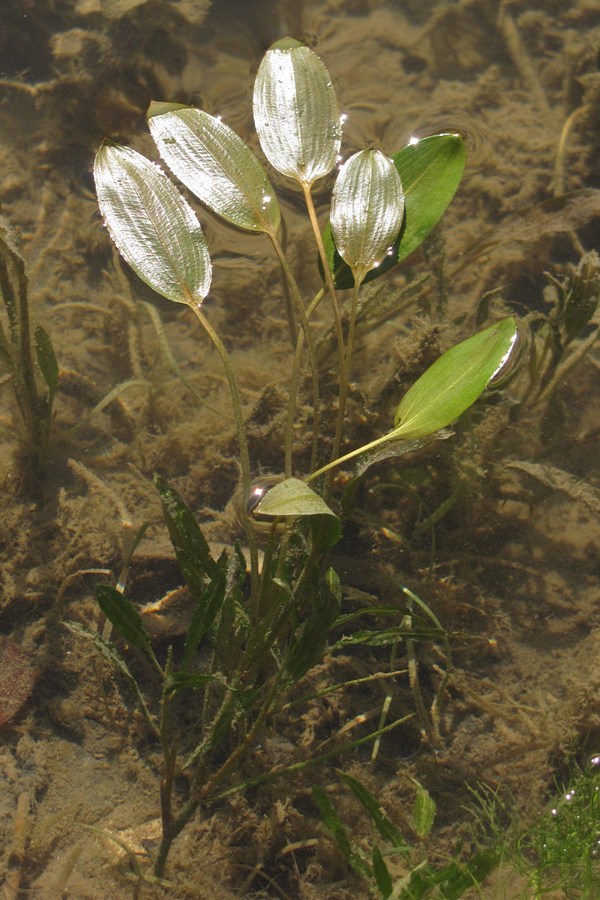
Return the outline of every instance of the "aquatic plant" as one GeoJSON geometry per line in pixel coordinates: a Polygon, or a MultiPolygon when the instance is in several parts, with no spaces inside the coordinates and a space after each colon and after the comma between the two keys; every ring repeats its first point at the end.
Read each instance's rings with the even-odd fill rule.
{"type": "Polygon", "coordinates": [[[51,339],[47,331],[39,323],[32,332],[28,293],[28,283],[24,262],[14,230],[5,217],[0,217],[0,293],[7,312],[8,328],[6,332],[0,321],[0,373],[4,373],[11,385],[22,424],[22,438],[24,450],[22,464],[24,477],[38,485],[43,476],[44,463],[51,431],[53,402],[58,383],[58,366],[51,339]],[[43,388],[39,384],[40,374],[43,381],[43,388]]]}
{"type": "Polygon", "coordinates": [[[414,778],[415,797],[411,817],[411,835],[408,841],[388,816],[377,799],[361,781],[339,770],[338,776],[350,790],[368,817],[378,837],[367,845],[354,837],[355,828],[344,825],[327,793],[321,787],[312,787],[313,798],[318,806],[323,824],[332,837],[341,853],[353,870],[367,882],[372,896],[397,900],[416,900],[429,896],[440,896],[457,900],[472,888],[477,887],[499,862],[499,852],[493,848],[479,851],[465,864],[453,859],[445,865],[434,864],[427,859],[423,844],[433,825],[437,806],[427,790],[414,778]]]}
{"type": "Polygon", "coordinates": [[[512,317],[494,323],[443,354],[400,400],[391,430],[358,448],[342,454],[363,283],[375,279],[413,252],[432,230],[452,198],[464,170],[465,146],[459,134],[437,134],[411,143],[390,158],[377,149],[351,155],[336,175],[328,227],[321,233],[312,196],[313,184],[336,169],[341,143],[342,122],[329,73],[315,53],[290,38],[273,46],[261,61],[254,87],[254,120],[263,152],[275,170],[296,181],[303,193],[324,280],[322,289],[306,303],[278,236],[281,216],[277,197],[264,168],[248,146],[219,118],[180,104],[151,104],[148,125],[161,155],[176,177],[206,206],[236,228],[268,236],[281,266],[289,298],[287,318],[293,348],[281,476],[268,491],[254,485],[238,379],[226,348],[201,306],[211,286],[211,262],[206,238],[193,209],[161,169],[132,149],[106,142],[96,155],[95,174],[99,205],[112,238],[127,263],[157,293],[189,308],[209,337],[222,362],[230,390],[238,440],[246,556],[237,545],[215,559],[193,515],[176,491],[158,476],[155,480],[175,554],[194,609],[181,653],[170,647],[162,659],[154,648],[139,613],[124,593],[124,578],[117,587],[98,586],[97,599],[101,609],[126,642],[144,655],[158,678],[158,693],[148,699],[125,656],[106,638],[71,622],[71,629],[89,638],[131,686],[150,729],[163,750],[161,790],[162,841],[155,864],[155,875],[162,876],[171,844],[201,803],[293,771],[374,738],[405,722],[405,716],[350,744],[339,745],[325,755],[247,778],[238,773],[264,728],[294,688],[327,651],[359,644],[390,645],[420,637],[416,616],[405,616],[399,606],[366,607],[342,616],[342,586],[328,555],[344,529],[336,504],[334,470],[357,458],[359,474],[381,459],[404,454],[433,436],[449,436],[441,431],[473,404],[508,358],[517,334],[512,317]],[[322,379],[313,316],[324,297],[330,302],[337,357],[337,413],[325,440],[320,396],[322,379]],[[310,463],[299,472],[292,446],[303,376],[307,375],[311,404],[310,463]],[[256,518],[267,525],[260,559],[256,518]],[[356,627],[376,614],[385,627],[356,627]],[[341,302],[339,290],[351,289],[349,304],[341,302]],[[331,449],[325,462],[318,462],[325,442],[331,449]],[[186,790],[175,789],[178,776],[186,777],[186,790]],[[336,642],[330,636],[332,629],[342,630],[343,638],[336,642]]]}

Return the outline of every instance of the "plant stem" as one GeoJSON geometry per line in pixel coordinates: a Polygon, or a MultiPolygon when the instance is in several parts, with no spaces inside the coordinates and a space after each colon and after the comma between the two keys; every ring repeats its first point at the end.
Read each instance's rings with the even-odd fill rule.
{"type": "MultiPolygon", "coordinates": [[[[340,314],[335,287],[322,238],[311,192],[311,186],[304,183],[302,184],[306,205],[322,265],[326,284],[331,300],[338,347],[339,367],[339,391],[341,396],[343,390],[345,363],[345,347],[340,314]]],[[[339,429],[339,404],[338,406],[338,425],[332,451],[332,459],[338,456],[341,443],[341,432],[344,428],[339,429]]],[[[326,500],[331,488],[330,482],[323,493],[326,500]]]]}
{"type": "Polygon", "coordinates": [[[293,440],[293,428],[296,411],[301,362],[304,339],[308,350],[312,387],[313,421],[313,427],[310,469],[316,464],[319,429],[320,403],[319,390],[319,378],[318,365],[313,342],[310,332],[308,319],[295,277],[275,233],[268,233],[278,258],[300,319],[302,330],[297,334],[290,384],[285,435],[284,458],[284,469],[286,477],[291,477],[293,468],[292,452],[293,440]]]}
{"type": "MultiPolygon", "coordinates": [[[[250,461],[245,431],[240,394],[234,370],[227,350],[216,332],[204,315],[199,305],[190,297],[188,304],[211,340],[221,359],[229,385],[238,439],[243,496],[247,498],[250,494],[251,484],[251,474],[250,461]]],[[[244,515],[244,522],[250,555],[251,588],[253,597],[258,587],[258,550],[255,535],[247,515],[244,515]]]]}
{"type": "Polygon", "coordinates": [[[388,433],[338,458],[334,459],[328,463],[312,473],[304,479],[307,484],[319,476],[329,471],[351,459],[377,447],[390,440],[394,440],[394,432],[388,432],[388,433]]]}
{"type": "MultiPolygon", "coordinates": [[[[349,328],[345,354],[343,361],[339,390],[338,409],[335,434],[332,451],[331,461],[336,460],[339,454],[343,438],[346,406],[349,387],[356,329],[356,322],[358,306],[358,297],[361,284],[365,273],[353,272],[354,281],[349,328]]],[[[330,494],[332,478],[331,475],[328,479],[328,488],[325,493],[330,494]]]]}

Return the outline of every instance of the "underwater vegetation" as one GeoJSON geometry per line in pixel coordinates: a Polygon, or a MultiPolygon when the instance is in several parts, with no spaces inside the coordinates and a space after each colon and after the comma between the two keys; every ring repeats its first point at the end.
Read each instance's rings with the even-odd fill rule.
{"type": "MultiPolygon", "coordinates": [[[[247,136],[235,99],[247,109],[247,65],[269,42],[242,54],[227,73],[233,90],[220,93],[206,73],[192,81],[158,70],[169,49],[161,41],[148,91],[134,92],[136,116],[119,95],[112,118],[103,105],[133,69],[122,46],[120,72],[104,52],[123,19],[138,26],[138,59],[144,58],[146,4],[95,4],[115,13],[108,31],[85,26],[53,38],[53,63],[84,78],[81,94],[65,105],[61,78],[17,74],[2,102],[35,109],[44,181],[60,180],[53,162],[64,135],[78,145],[83,187],[52,205],[53,191],[38,183],[41,223],[3,196],[25,240],[33,300],[42,302],[61,364],[51,434],[39,475],[8,366],[1,373],[9,447],[21,439],[15,468],[7,456],[9,507],[22,507],[27,528],[0,528],[4,619],[27,675],[6,708],[9,757],[23,734],[18,759],[22,794],[31,755],[65,742],[78,760],[101,750],[111,797],[128,796],[127,823],[94,807],[84,816],[69,807],[42,849],[31,831],[23,843],[22,795],[15,809],[15,854],[25,887],[64,884],[69,875],[48,876],[58,845],[76,854],[82,827],[95,850],[121,860],[105,878],[138,882],[134,892],[200,890],[195,861],[217,859],[219,885],[293,895],[313,877],[334,891],[381,894],[418,887],[427,895],[500,890],[519,872],[524,897],[557,883],[561,871],[530,883],[539,847],[523,838],[524,856],[485,831],[466,845],[460,805],[470,784],[524,781],[529,798],[545,796],[561,755],[588,727],[577,701],[567,724],[555,697],[572,694],[558,647],[578,646],[596,620],[584,583],[596,560],[592,543],[576,545],[566,507],[597,517],[600,500],[583,442],[594,442],[594,377],[599,265],[593,235],[599,192],[589,188],[561,196],[585,169],[595,114],[592,90],[578,91],[575,64],[553,182],[545,178],[562,119],[557,119],[518,192],[509,176],[522,136],[517,119],[500,153],[490,144],[486,175],[459,118],[405,146],[429,36],[405,35],[406,95],[388,114],[375,83],[344,85],[343,66],[327,35],[321,46],[351,121],[343,127],[344,146],[386,148],[359,152],[338,179],[339,164],[305,190],[306,168],[290,177],[249,156],[210,115],[187,106],[153,105],[149,121],[166,165],[187,196],[208,191],[221,215],[231,215],[231,246],[249,248],[232,278],[226,231],[194,201],[193,239],[171,225],[182,211],[174,193],[159,199],[155,167],[123,146],[106,144],[97,160],[117,182],[108,204],[122,219],[113,234],[125,258],[135,250],[141,280],[111,253],[90,187],[91,152],[104,134],[119,142],[146,126],[141,114],[151,96],[206,105],[247,136]],[[310,783],[326,793],[353,856],[318,823],[310,783]],[[518,311],[518,331],[505,365],[489,379],[487,354],[518,311]],[[149,283],[170,268],[167,290],[198,285],[198,300],[152,297],[149,283]],[[325,212],[310,240],[300,221],[305,199],[325,212]],[[380,220],[376,203],[352,206],[366,186],[390,199],[380,220]],[[48,488],[28,510],[19,498],[21,479],[48,488]],[[466,145],[470,149],[467,178],[440,230],[436,225],[462,175],[466,145]],[[540,546],[540,517],[548,507],[557,540],[540,546]],[[378,806],[389,809],[396,836],[378,831],[378,806]],[[364,134],[351,100],[373,113],[364,134]],[[387,240],[385,257],[364,274],[360,269],[387,240]],[[332,774],[331,762],[351,772],[357,787],[332,774]],[[47,253],[43,233],[51,220],[58,223],[47,253]],[[205,338],[212,327],[224,369],[205,338]],[[242,412],[229,415],[227,383],[242,412]],[[159,523],[161,506],[178,562],[159,523]],[[371,232],[353,231],[365,212],[371,232]],[[444,395],[458,369],[466,379],[444,395]],[[104,61],[93,80],[96,47],[104,61]],[[77,696],[77,715],[61,698],[77,696]],[[465,408],[471,376],[474,406],[465,408]]],[[[427,26],[436,47],[445,27],[474,25],[478,7],[501,12],[496,26],[510,47],[504,67],[523,55],[512,21],[536,44],[535,11],[477,1],[447,9],[427,26]]],[[[463,85],[471,115],[493,129],[496,85],[510,80],[492,73],[478,85],[463,85]]],[[[34,830],[57,809],[44,785],[28,818],[34,830]]],[[[0,686],[12,694],[16,667],[11,651],[0,657],[0,686]]],[[[514,805],[505,816],[527,834],[535,813],[514,805]]],[[[41,400],[49,391],[32,338],[30,354],[41,400]]],[[[583,866],[574,866],[567,891],[590,890],[583,866]]],[[[287,168],[267,113],[265,146],[287,168]]],[[[509,78],[535,86],[536,71],[521,65],[509,78]]],[[[551,69],[538,69],[552,97],[551,69]]],[[[338,137],[340,121],[330,113],[331,134],[338,137]]],[[[147,136],[133,144],[151,155],[147,136]]],[[[182,27],[191,48],[199,35],[182,27]]],[[[541,137],[532,115],[532,144],[541,137]]],[[[163,4],[165,21],[177,4],[163,4]]]]}
{"type": "MultiPolygon", "coordinates": [[[[164,756],[161,789],[162,840],[153,873],[162,877],[171,844],[201,803],[286,774],[283,767],[240,780],[238,774],[260,734],[308,671],[336,648],[368,643],[380,646],[419,636],[411,618],[398,606],[374,612],[387,618],[384,628],[363,627],[375,610],[343,611],[340,578],[327,560],[342,534],[344,513],[334,512],[334,469],[358,458],[360,476],[377,461],[406,453],[453,422],[472,404],[507,361],[516,338],[515,319],[506,316],[443,354],[401,398],[391,431],[353,450],[342,453],[362,283],[381,275],[418,246],[438,221],[460,181],[465,159],[464,143],[458,134],[435,135],[412,144],[389,159],[379,150],[358,151],[341,166],[334,183],[329,224],[323,235],[317,221],[311,191],[313,184],[333,171],[340,152],[342,123],[329,73],[313,51],[290,38],[273,45],[262,60],[254,86],[254,120],[263,152],[275,170],[297,182],[303,193],[325,284],[311,302],[305,302],[278,238],[281,216],[276,195],[263,167],[245,143],[219,118],[181,104],[151,104],[147,118],[152,135],[169,168],[204,204],[235,227],[269,237],[286,282],[292,360],[281,478],[241,512],[249,564],[238,546],[215,559],[190,510],[164,479],[156,479],[170,536],[194,609],[180,658],[171,646],[163,660],[158,658],[139,615],[120,587],[98,586],[97,599],[103,612],[127,643],[145,654],[161,685],[155,712],[114,644],[74,623],[68,627],[91,639],[102,654],[127,678],[164,756]],[[337,409],[333,434],[327,436],[330,460],[321,464],[324,425],[320,396],[323,374],[319,368],[313,315],[324,298],[330,303],[337,357],[337,409]],[[301,380],[306,371],[312,415],[308,472],[298,472],[292,448],[301,380]],[[255,519],[268,526],[260,559],[255,519]],[[188,781],[186,796],[178,798],[174,783],[184,774],[188,781]],[[338,294],[343,286],[351,289],[350,304],[343,307],[338,294]],[[182,738],[184,707],[196,723],[186,722],[186,742],[182,738]],[[344,636],[336,642],[329,634],[341,629],[344,636]]],[[[194,211],[160,169],[132,149],[105,142],[95,160],[95,178],[100,207],[114,243],[135,272],[159,294],[190,309],[214,345],[225,371],[235,419],[243,497],[252,496],[253,475],[237,378],[227,350],[201,307],[212,283],[209,248],[194,211]]],[[[367,735],[370,741],[402,723],[402,718],[367,735]]],[[[345,488],[348,497],[353,489],[351,477],[345,488]]],[[[322,758],[302,760],[301,768],[322,758]]]]}

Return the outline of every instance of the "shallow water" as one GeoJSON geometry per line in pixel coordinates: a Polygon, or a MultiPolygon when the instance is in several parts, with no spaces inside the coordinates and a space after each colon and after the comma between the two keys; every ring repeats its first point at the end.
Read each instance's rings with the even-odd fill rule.
{"type": "MultiPolygon", "coordinates": [[[[213,3],[80,0],[76,3],[10,1],[0,9],[0,204],[20,238],[28,272],[31,315],[51,335],[60,367],[53,432],[42,486],[23,467],[22,429],[8,378],[0,381],[2,515],[0,525],[0,631],[12,641],[0,658],[0,694],[23,692],[2,728],[0,816],[7,897],[32,888],[42,897],[129,897],[133,891],[119,845],[81,828],[94,825],[132,846],[146,871],[157,847],[159,760],[126,687],[99,666],[90,646],[61,626],[64,619],[98,627],[94,583],[118,577],[134,530],[149,522],[129,580],[136,603],[156,601],[178,581],[151,476],[157,471],[177,488],[202,521],[209,541],[228,544],[241,536],[231,504],[238,478],[237,452],[226,384],[215,354],[185,311],[152,295],[119,261],[99,218],[91,174],[94,154],[104,136],[123,141],[156,159],[143,117],[150,99],[192,103],[221,116],[256,149],[251,110],[253,76],[268,44],[289,33],[310,41],[329,69],[346,120],[342,155],[369,145],[393,154],[412,137],[456,129],[466,138],[470,158],[458,193],[427,247],[384,280],[402,298],[400,311],[361,339],[350,411],[349,442],[366,442],[387,428],[400,395],[443,349],[509,309],[539,336],[555,302],[549,278],[567,279],[585,252],[599,246],[600,13],[593,2],[436,2],[213,3]],[[24,676],[15,683],[15,652],[24,676]]],[[[421,693],[427,710],[448,673],[439,721],[419,721],[385,736],[375,764],[363,750],[344,763],[375,792],[395,822],[405,825],[416,776],[439,804],[428,852],[451,856],[459,838],[469,841],[468,787],[481,782],[515,796],[520,818],[533,817],[572,757],[582,763],[600,742],[599,692],[598,360],[591,323],[570,346],[572,368],[562,369],[536,403],[524,369],[500,396],[488,396],[452,439],[373,470],[359,497],[357,517],[337,559],[350,605],[362,593],[382,599],[383,570],[417,593],[447,629],[452,659],[443,643],[423,642],[418,648],[421,693]]],[[[363,890],[321,832],[309,785],[327,784],[361,835],[369,829],[344,798],[333,770],[326,767],[210,807],[175,842],[167,873],[174,897],[347,897],[363,890]]],[[[278,268],[265,238],[232,231],[201,210],[216,271],[205,311],[230,350],[242,389],[254,474],[282,471],[282,417],[291,356],[278,268]]],[[[302,715],[281,718],[258,750],[253,771],[288,760],[296,745],[309,752],[367,711],[379,715],[383,694],[375,687],[311,707],[302,715]]],[[[321,285],[299,192],[273,173],[284,213],[286,247],[304,293],[310,297],[321,285]]],[[[374,651],[314,674],[313,688],[386,668],[390,660],[374,651]]],[[[527,882],[509,868],[484,888],[487,896],[527,896],[527,882]]],[[[400,678],[389,716],[414,711],[414,691],[400,678]]],[[[331,182],[315,190],[320,212],[325,218],[331,182]]],[[[307,456],[298,436],[298,467],[307,456]]]]}

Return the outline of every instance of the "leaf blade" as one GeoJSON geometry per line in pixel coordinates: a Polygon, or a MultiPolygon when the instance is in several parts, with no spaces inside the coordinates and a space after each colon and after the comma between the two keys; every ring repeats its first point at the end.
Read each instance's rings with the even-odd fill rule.
{"type": "Polygon", "coordinates": [[[273,188],[261,164],[243,140],[219,118],[192,107],[186,107],[161,113],[162,104],[152,104],[148,113],[149,128],[162,158],[179,180],[207,206],[230,223],[245,230],[275,234],[280,224],[280,210],[273,188]]]}
{"type": "Polygon", "coordinates": [[[98,151],[94,165],[94,172],[98,201],[104,220],[112,239],[122,256],[141,279],[159,294],[175,302],[200,304],[208,293],[211,281],[211,263],[205,238],[195,213],[160,168],[132,149],[105,142],[98,151]]]}
{"type": "Polygon", "coordinates": [[[273,46],[263,57],[256,76],[253,95],[253,105],[255,126],[264,154],[276,170],[308,186],[331,171],[336,164],[341,142],[341,123],[335,92],[328,72],[319,57],[309,48],[294,41],[285,40],[273,46]]]}
{"type": "Polygon", "coordinates": [[[401,401],[396,411],[394,429],[389,436],[394,438],[411,439],[419,438],[445,427],[461,415],[481,394],[495,373],[506,361],[515,343],[517,335],[516,322],[512,317],[508,317],[471,336],[446,352],[415,382],[401,401]]]}

